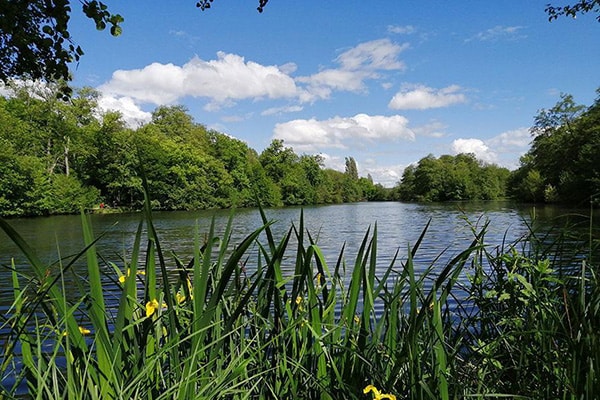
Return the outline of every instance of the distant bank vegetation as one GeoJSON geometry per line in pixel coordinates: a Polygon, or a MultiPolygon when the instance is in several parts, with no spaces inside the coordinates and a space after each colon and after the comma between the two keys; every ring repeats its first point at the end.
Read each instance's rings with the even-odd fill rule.
{"type": "Polygon", "coordinates": [[[471,154],[427,156],[405,169],[402,179],[395,188],[386,188],[373,182],[370,176],[360,178],[355,160],[347,156],[344,172],[325,168],[320,155],[297,154],[280,140],[275,140],[260,154],[242,141],[195,123],[183,106],[158,107],[153,113],[151,122],[136,129],[127,128],[119,113],[111,112],[99,114],[97,110],[98,93],[90,89],[82,89],[67,102],[58,99],[58,91],[22,89],[7,97],[0,97],[0,216],[43,215],[79,212],[79,208],[139,208],[143,200],[141,175],[147,175],[154,208],[168,210],[200,209],[256,206],[259,202],[264,206],[303,205],[382,200],[422,201],[487,200],[511,197],[521,201],[566,201],[579,204],[600,192],[600,98],[589,108],[575,104],[571,96],[565,94],[554,108],[539,111],[532,129],[532,145],[516,171],[481,162],[471,154]]]}

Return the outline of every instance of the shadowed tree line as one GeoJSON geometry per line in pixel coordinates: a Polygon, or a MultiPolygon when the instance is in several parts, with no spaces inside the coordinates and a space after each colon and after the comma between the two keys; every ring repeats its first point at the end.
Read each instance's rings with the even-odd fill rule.
{"type": "Polygon", "coordinates": [[[46,86],[35,90],[21,88],[11,97],[0,97],[0,216],[41,215],[78,212],[80,208],[91,208],[103,203],[108,207],[138,208],[143,201],[141,173],[146,175],[155,208],[164,210],[245,207],[261,204],[265,206],[300,205],[350,202],[383,198],[385,190],[370,179],[358,177],[354,158],[347,158],[346,173],[324,168],[322,156],[317,155],[297,154],[280,140],[275,140],[260,154],[239,140],[196,123],[183,106],[159,107],[153,112],[151,122],[136,129],[127,128],[120,115],[114,112],[99,114],[97,110],[97,91],[82,89],[66,101],[56,97],[57,89],[51,90],[46,86]]]}

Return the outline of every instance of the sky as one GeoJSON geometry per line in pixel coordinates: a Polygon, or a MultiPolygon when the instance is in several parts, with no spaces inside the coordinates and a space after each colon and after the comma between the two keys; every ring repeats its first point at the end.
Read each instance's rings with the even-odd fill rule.
{"type": "Polygon", "coordinates": [[[184,105],[195,122],[242,140],[259,153],[275,139],[281,139],[298,154],[321,154],[327,167],[344,171],[345,157],[354,157],[361,177],[370,175],[375,182],[390,188],[400,181],[404,168],[431,154],[437,157],[445,154],[474,153],[480,160],[513,169],[519,166],[519,157],[529,149],[531,136],[528,130],[539,110],[554,106],[562,93],[571,94],[577,103],[590,106],[597,97],[600,84],[600,26],[593,14],[549,22],[544,9],[549,0],[509,0],[500,2],[431,0],[426,2],[379,0],[370,2],[321,0],[317,2],[270,0],[262,15],[256,11],[257,0],[215,0],[207,12],[195,8],[195,1],[150,0],[121,2],[106,0],[109,10],[125,17],[122,36],[112,37],[107,31],[99,32],[78,9],[73,13],[70,28],[73,39],[86,53],[73,69],[74,87],[92,86],[101,92],[100,106],[106,110],[119,110],[132,128],[148,122],[154,109],[162,105],[184,105]]]}

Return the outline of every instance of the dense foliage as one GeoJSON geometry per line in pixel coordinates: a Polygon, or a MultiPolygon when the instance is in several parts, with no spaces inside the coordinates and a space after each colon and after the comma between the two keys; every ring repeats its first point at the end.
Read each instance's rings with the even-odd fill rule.
{"type": "Polygon", "coordinates": [[[148,206],[146,210],[147,243],[143,243],[141,223],[130,256],[116,257],[99,253],[87,214],[82,216],[86,251],[49,267],[2,218],[0,226],[28,258],[30,268],[12,268],[13,303],[1,320],[0,398],[153,399],[408,399],[520,398],[527,399],[595,399],[600,397],[600,284],[597,266],[587,256],[589,247],[550,241],[548,232],[531,232],[515,242],[490,247],[485,238],[487,226],[471,225],[474,240],[453,258],[420,256],[420,244],[427,240],[427,226],[414,246],[403,255],[383,259],[377,249],[377,227],[366,234],[358,249],[341,250],[336,262],[329,264],[302,220],[278,237],[263,212],[263,224],[239,243],[231,243],[231,221],[220,238],[214,234],[220,227],[211,226],[203,241],[198,236],[190,244],[191,261],[180,259],[162,246],[148,206]],[[65,289],[64,277],[79,283],[65,289]]]}
{"type": "Polygon", "coordinates": [[[160,107],[154,111],[151,122],[136,129],[127,129],[117,113],[98,114],[96,107],[97,93],[89,89],[80,90],[69,102],[57,99],[53,90],[39,89],[33,95],[31,89],[22,89],[14,96],[0,99],[0,215],[40,215],[78,212],[80,208],[97,208],[102,202],[108,207],[139,208],[143,199],[141,188],[141,175],[147,176],[155,208],[167,210],[242,207],[256,205],[258,201],[264,206],[296,205],[371,200],[383,196],[383,188],[366,178],[359,178],[356,171],[341,172],[325,169],[320,155],[298,155],[281,141],[276,140],[260,154],[241,141],[195,123],[182,106],[160,107]]]}
{"type": "Polygon", "coordinates": [[[422,158],[417,165],[410,165],[404,171],[401,181],[394,190],[396,199],[406,201],[428,201],[491,200],[505,197],[507,179],[510,173],[508,169],[499,167],[493,164],[486,164],[477,160],[473,154],[459,154],[455,156],[445,155],[437,158],[432,155],[422,158]]]}
{"type": "Polygon", "coordinates": [[[522,201],[539,202],[563,202],[581,206],[587,204],[600,194],[600,97],[588,108],[575,104],[571,95],[562,95],[560,100],[553,108],[541,110],[536,117],[534,125],[531,130],[533,137],[531,148],[526,155],[522,157],[520,168],[512,174],[509,185],[512,196],[522,201]]]}

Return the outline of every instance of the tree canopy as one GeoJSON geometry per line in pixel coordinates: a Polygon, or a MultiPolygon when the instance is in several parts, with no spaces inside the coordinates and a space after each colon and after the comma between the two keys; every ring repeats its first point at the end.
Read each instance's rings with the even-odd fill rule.
{"type": "Polygon", "coordinates": [[[540,110],[535,118],[531,133],[533,138],[531,147],[527,154],[521,158],[521,167],[511,175],[510,184],[512,196],[522,201],[541,202],[565,202],[574,205],[585,205],[600,194],[600,132],[600,89],[596,101],[589,107],[576,104],[571,95],[564,94],[553,108],[540,110]]]}
{"type": "Polygon", "coordinates": [[[432,202],[470,200],[493,200],[505,197],[506,193],[506,185],[509,175],[509,170],[492,164],[487,164],[480,161],[472,154],[459,154],[455,156],[445,155],[437,158],[432,155],[428,155],[420,160],[417,165],[408,166],[404,171],[401,182],[396,186],[394,198],[405,201],[419,201],[432,202]]]}
{"type": "Polygon", "coordinates": [[[575,3],[562,6],[554,6],[550,4],[547,5],[545,10],[549,17],[550,21],[554,20],[562,16],[576,18],[577,15],[592,12],[597,14],[596,18],[600,23],[600,0],[580,0],[575,3]]]}
{"type": "Polygon", "coordinates": [[[68,101],[56,97],[59,86],[19,87],[11,97],[0,97],[0,216],[41,215],[78,212],[80,208],[97,208],[100,203],[117,208],[138,208],[142,201],[142,173],[146,176],[155,208],[164,210],[245,207],[258,205],[269,206],[322,204],[364,200],[384,199],[385,190],[366,178],[360,178],[353,160],[354,170],[351,174],[324,168],[320,155],[297,154],[281,140],[275,140],[260,154],[239,140],[196,123],[183,106],[160,106],[153,112],[151,122],[135,130],[127,128],[117,112],[99,114],[97,110],[98,93],[88,88],[77,90],[68,101]]]}

